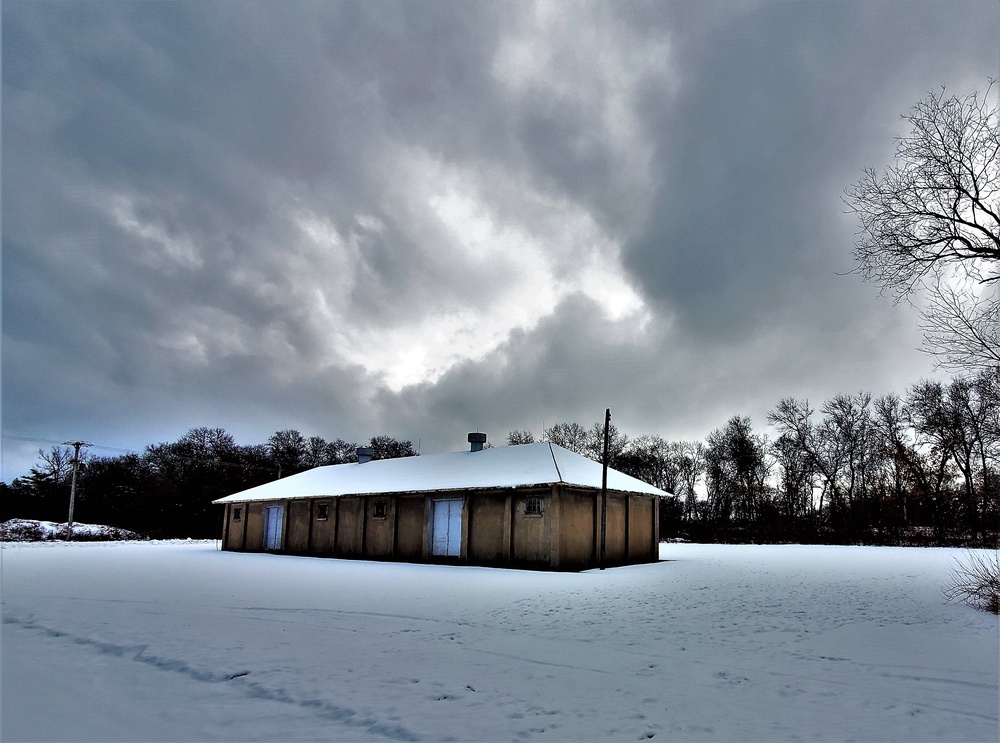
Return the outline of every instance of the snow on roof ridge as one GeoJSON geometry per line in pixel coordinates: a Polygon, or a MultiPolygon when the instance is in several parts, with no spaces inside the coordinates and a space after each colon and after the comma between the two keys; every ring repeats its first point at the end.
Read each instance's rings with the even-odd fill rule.
{"type": "MultiPolygon", "coordinates": [[[[534,486],[558,483],[586,487],[600,487],[600,463],[550,442],[537,442],[532,444],[491,448],[475,452],[469,450],[421,456],[322,466],[217,499],[213,503],[219,503],[406,492],[424,492],[534,486]]],[[[609,469],[608,490],[662,495],[663,491],[616,470],[609,469]]]]}
{"type": "Polygon", "coordinates": [[[550,442],[545,442],[549,444],[548,445],[549,451],[556,469],[556,472],[560,482],[563,482],[562,475],[559,469],[558,462],[556,458],[555,454],[552,448],[553,444],[550,442]]]}

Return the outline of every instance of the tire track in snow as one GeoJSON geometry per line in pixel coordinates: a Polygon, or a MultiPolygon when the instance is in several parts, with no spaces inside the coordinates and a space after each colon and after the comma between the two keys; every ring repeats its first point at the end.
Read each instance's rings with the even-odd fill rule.
{"type": "Polygon", "coordinates": [[[422,737],[403,726],[384,723],[371,716],[359,717],[356,711],[348,707],[342,707],[318,698],[296,699],[283,688],[273,688],[246,678],[252,673],[247,670],[217,673],[198,669],[181,660],[168,658],[149,653],[147,644],[122,645],[80,636],[46,626],[31,619],[3,616],[3,624],[38,633],[46,637],[68,641],[80,646],[89,647],[102,654],[129,659],[152,667],[158,670],[176,672],[203,683],[227,683],[241,688],[245,695],[251,698],[275,701],[303,708],[322,718],[334,721],[394,740],[407,741],[419,741],[422,737]]]}
{"type": "Polygon", "coordinates": [[[329,614],[351,616],[365,616],[409,620],[436,623],[451,623],[451,620],[434,617],[418,616],[383,612],[363,611],[355,611],[338,609],[322,608],[284,607],[224,607],[233,610],[256,612],[275,612],[283,614],[329,614]]]}
{"type": "Polygon", "coordinates": [[[881,677],[900,679],[910,681],[938,683],[948,685],[955,685],[991,691],[997,688],[994,685],[949,678],[945,678],[932,676],[924,676],[906,675],[887,672],[880,673],[881,677]]]}

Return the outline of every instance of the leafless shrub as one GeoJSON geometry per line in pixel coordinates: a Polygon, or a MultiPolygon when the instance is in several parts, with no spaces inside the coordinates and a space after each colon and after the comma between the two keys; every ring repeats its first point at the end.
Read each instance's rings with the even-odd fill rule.
{"type": "Polygon", "coordinates": [[[969,552],[964,560],[956,559],[956,564],[943,591],[945,598],[949,601],[961,601],[979,610],[1000,614],[1000,558],[997,551],[969,552]]]}
{"type": "Polygon", "coordinates": [[[40,541],[45,540],[45,533],[38,522],[16,519],[12,519],[8,521],[0,524],[0,541],[9,542],[17,542],[40,541]]]}
{"type": "MultiPolygon", "coordinates": [[[[106,526],[102,526],[98,529],[94,530],[75,530],[72,537],[73,541],[134,541],[146,539],[141,534],[128,530],[115,527],[106,526]]],[[[65,526],[61,526],[53,536],[57,539],[67,539],[67,531],[65,526]]]]}
{"type": "MultiPolygon", "coordinates": [[[[19,542],[65,540],[69,538],[67,524],[55,524],[24,519],[12,519],[0,524],[0,541],[9,542],[19,542]]],[[[103,525],[78,524],[72,535],[72,541],[128,541],[149,539],[145,536],[129,530],[103,525]]]]}

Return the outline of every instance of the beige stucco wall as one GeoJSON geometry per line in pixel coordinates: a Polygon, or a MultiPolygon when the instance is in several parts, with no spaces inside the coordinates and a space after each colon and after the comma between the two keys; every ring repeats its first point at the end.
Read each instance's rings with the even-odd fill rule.
{"type": "Polygon", "coordinates": [[[469,508],[468,541],[468,558],[472,563],[502,563],[507,561],[509,553],[509,494],[502,492],[476,494],[467,500],[469,508]]]}
{"type": "Polygon", "coordinates": [[[365,539],[364,552],[365,556],[376,558],[387,558],[393,556],[393,543],[395,520],[395,498],[388,496],[370,496],[366,499],[366,512],[365,539]],[[383,519],[374,518],[374,506],[376,501],[382,501],[385,505],[386,513],[383,519]]]}
{"type": "Polygon", "coordinates": [[[231,550],[242,550],[244,547],[244,539],[245,519],[247,511],[246,504],[228,504],[225,512],[226,524],[224,549],[231,550]],[[239,521],[234,520],[234,508],[239,508],[241,512],[241,516],[239,521]]]}
{"type": "MultiPolygon", "coordinates": [[[[596,566],[599,547],[600,494],[588,489],[556,486],[519,491],[509,490],[462,492],[447,495],[464,499],[462,563],[574,569],[596,566]],[[529,494],[541,497],[542,515],[525,514],[525,503],[529,494]]],[[[427,560],[432,497],[422,493],[381,496],[295,499],[282,502],[286,509],[284,551],[349,557],[416,561],[427,560]],[[386,502],[386,518],[374,519],[374,502],[378,499],[386,502]],[[329,503],[328,520],[316,519],[318,503],[329,503]]],[[[657,560],[656,498],[637,494],[608,493],[606,556],[608,565],[657,560]]],[[[225,549],[255,551],[262,549],[265,503],[246,503],[226,506],[225,549]],[[234,505],[244,508],[242,522],[231,521],[234,505]]]]}
{"type": "Polygon", "coordinates": [[[309,541],[311,500],[292,500],[288,503],[285,523],[286,531],[284,538],[284,549],[291,552],[306,552],[310,549],[309,541]]]}
{"type": "Polygon", "coordinates": [[[427,506],[425,496],[397,496],[395,505],[396,511],[396,547],[394,556],[398,559],[416,561],[421,560],[424,549],[424,538],[427,506]]]}
{"type": "Polygon", "coordinates": [[[608,563],[613,564],[625,562],[625,496],[618,493],[608,493],[607,500],[607,511],[605,549],[605,556],[608,563]]]}
{"type": "Polygon", "coordinates": [[[513,563],[535,564],[550,563],[554,561],[551,524],[555,516],[557,506],[553,502],[551,491],[514,491],[512,499],[511,538],[513,546],[512,559],[513,563]],[[537,495],[541,497],[541,515],[525,514],[525,506],[528,495],[537,495]]]}
{"type": "Polygon", "coordinates": [[[629,510],[630,519],[629,532],[629,561],[650,561],[656,553],[654,549],[654,508],[655,500],[651,497],[644,497],[634,494],[630,497],[629,510]]]}
{"type": "Polygon", "coordinates": [[[264,507],[264,503],[252,503],[247,505],[247,512],[244,517],[247,519],[246,530],[246,539],[244,548],[250,551],[257,551],[263,549],[264,507]]]}
{"type": "Polygon", "coordinates": [[[563,489],[560,496],[559,553],[559,564],[564,567],[593,564],[595,559],[594,544],[595,527],[594,523],[595,495],[584,491],[563,489]]]}
{"type": "Polygon", "coordinates": [[[337,521],[337,546],[335,554],[339,556],[352,557],[362,557],[362,542],[364,523],[364,499],[360,497],[340,497],[339,502],[339,515],[337,521]]]}
{"type": "Polygon", "coordinates": [[[328,554],[333,552],[336,532],[336,523],[338,499],[333,498],[329,499],[309,499],[311,515],[313,522],[310,552],[328,554]],[[319,504],[328,504],[328,516],[324,521],[317,518],[319,504]]]}

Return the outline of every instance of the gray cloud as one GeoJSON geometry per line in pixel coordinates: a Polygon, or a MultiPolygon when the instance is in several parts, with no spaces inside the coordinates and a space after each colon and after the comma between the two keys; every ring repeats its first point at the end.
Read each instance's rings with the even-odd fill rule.
{"type": "Polygon", "coordinates": [[[578,295],[568,298],[532,332],[518,332],[486,359],[457,366],[435,384],[384,394],[379,407],[408,435],[445,450],[459,445],[464,426],[481,427],[499,444],[510,429],[531,429],[537,436],[544,426],[567,419],[588,425],[601,419],[605,407],[611,407],[620,429],[633,434],[656,433],[672,438],[699,439],[737,413],[749,415],[763,428],[766,414],[784,395],[820,401],[839,391],[870,390],[876,395],[901,390],[914,379],[913,369],[927,364],[913,348],[917,339],[909,312],[874,313],[865,328],[831,326],[819,331],[810,323],[767,330],[723,344],[706,344],[699,335],[682,333],[657,320],[641,330],[626,320],[613,322],[594,301],[578,295]]]}
{"type": "MultiPolygon", "coordinates": [[[[905,7],[907,34],[889,31],[900,24],[903,7],[888,3],[777,3],[729,17],[693,18],[694,31],[677,41],[687,63],[682,88],[671,105],[652,111],[663,134],[658,150],[663,177],[645,233],[633,242],[625,260],[648,294],[669,303],[694,329],[724,340],[774,321],[775,313],[828,312],[832,301],[838,313],[851,313],[851,302],[837,302],[837,296],[857,291],[831,275],[848,267],[853,224],[839,218],[839,194],[875,156],[885,163],[891,151],[891,135],[900,115],[929,89],[969,73],[969,24],[938,3],[918,3],[905,7]],[[812,308],[791,300],[804,284],[814,289],[812,308]]],[[[983,81],[997,65],[996,45],[978,67],[983,81]]],[[[991,19],[996,30],[996,8],[981,7],[980,21],[991,19]]],[[[991,47],[986,34],[978,37],[981,50],[991,47]]]]}
{"type": "MultiPolygon", "coordinates": [[[[893,307],[848,271],[854,229],[838,198],[865,166],[887,163],[901,112],[942,83],[959,92],[981,86],[1000,69],[1000,12],[994,2],[772,3],[442,3],[8,2],[3,5],[3,399],[5,435],[59,440],[78,436],[115,446],[138,447],[200,425],[222,425],[249,443],[279,428],[358,439],[382,432],[420,440],[426,452],[462,446],[465,428],[481,426],[499,440],[507,430],[569,420],[591,422],[610,404],[624,430],[699,438],[736,412],[762,416],[783,394],[818,397],[861,388],[898,389],[932,370],[930,361],[916,353],[912,311],[893,307]]],[[[3,478],[23,474],[36,447],[7,438],[3,478]]]]}

